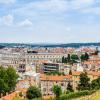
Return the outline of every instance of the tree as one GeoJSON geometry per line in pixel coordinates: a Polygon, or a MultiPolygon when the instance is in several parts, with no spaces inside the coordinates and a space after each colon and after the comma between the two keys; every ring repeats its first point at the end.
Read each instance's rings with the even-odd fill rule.
{"type": "Polygon", "coordinates": [[[99,89],[100,89],[100,75],[97,79],[97,81],[99,89]]]}
{"type": "Polygon", "coordinates": [[[23,97],[23,93],[21,91],[19,94],[20,97],[23,97]]]}
{"type": "Polygon", "coordinates": [[[85,60],[88,60],[89,58],[89,54],[87,53],[85,53],[85,60]]]}
{"type": "Polygon", "coordinates": [[[63,55],[62,59],[62,63],[65,63],[65,57],[63,55]]]}
{"type": "Polygon", "coordinates": [[[54,85],[53,87],[53,91],[56,96],[56,100],[61,100],[59,99],[62,92],[61,87],[57,85],[54,85]]]}
{"type": "Polygon", "coordinates": [[[30,86],[27,91],[26,95],[29,100],[36,98],[38,98],[42,96],[41,93],[40,89],[34,86],[30,86]]]}
{"type": "Polygon", "coordinates": [[[83,61],[85,60],[85,55],[83,53],[80,58],[82,62],[83,61]]]}
{"type": "Polygon", "coordinates": [[[67,59],[68,61],[67,57],[64,57],[63,55],[62,59],[62,63],[67,63],[67,59]]]}
{"type": "Polygon", "coordinates": [[[3,79],[5,81],[7,79],[7,75],[6,70],[4,67],[0,66],[0,79],[3,79]]]}
{"type": "Polygon", "coordinates": [[[70,82],[68,82],[67,89],[67,91],[72,92],[74,92],[73,88],[70,82]]]}
{"type": "Polygon", "coordinates": [[[10,92],[10,91],[14,90],[14,89],[16,85],[18,74],[17,76],[16,72],[13,67],[11,67],[5,68],[1,66],[0,69],[0,94],[1,92],[4,96],[6,93],[6,92],[10,92]]]}
{"type": "Polygon", "coordinates": [[[6,81],[8,85],[9,89],[9,91],[13,91],[15,89],[17,81],[18,75],[16,73],[15,69],[13,67],[9,66],[6,70],[7,76],[6,77],[6,81]]]}
{"type": "Polygon", "coordinates": [[[67,61],[70,62],[71,60],[70,54],[68,54],[67,61]]]}
{"type": "Polygon", "coordinates": [[[100,75],[98,78],[93,80],[91,83],[91,88],[94,89],[100,89],[100,75]]]}
{"type": "Polygon", "coordinates": [[[84,61],[89,59],[89,57],[88,53],[84,53],[86,54],[82,54],[80,58],[81,58],[81,61],[84,61]]]}
{"type": "Polygon", "coordinates": [[[76,54],[72,54],[74,55],[71,55],[71,59],[74,60],[78,60],[79,58],[76,54]]]}
{"type": "Polygon", "coordinates": [[[78,90],[89,90],[90,88],[90,82],[89,84],[90,78],[89,79],[86,72],[83,73],[81,73],[80,76],[80,80],[78,86],[78,90]]]}
{"type": "Polygon", "coordinates": [[[69,73],[69,75],[72,75],[72,70],[70,70],[69,73]]]}
{"type": "Polygon", "coordinates": [[[97,49],[94,54],[97,55],[98,55],[99,51],[97,49]]]}
{"type": "Polygon", "coordinates": [[[92,81],[91,84],[91,88],[94,90],[100,88],[98,86],[97,79],[96,79],[92,81]]]}
{"type": "Polygon", "coordinates": [[[0,66],[0,98],[2,93],[4,96],[8,90],[8,86],[6,82],[5,82],[7,74],[6,73],[6,69],[4,67],[0,66]]]}
{"type": "Polygon", "coordinates": [[[68,58],[66,56],[65,59],[64,63],[68,63],[68,58]]]}
{"type": "Polygon", "coordinates": [[[7,94],[5,93],[8,92],[9,89],[7,84],[5,83],[3,79],[0,79],[0,98],[2,93],[3,95],[7,94]]]}

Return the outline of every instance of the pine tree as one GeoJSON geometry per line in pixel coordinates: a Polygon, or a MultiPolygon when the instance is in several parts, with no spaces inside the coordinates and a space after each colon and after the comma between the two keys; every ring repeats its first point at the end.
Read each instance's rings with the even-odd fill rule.
{"type": "Polygon", "coordinates": [[[70,75],[72,75],[72,71],[70,69],[69,74],[70,75]]]}
{"type": "Polygon", "coordinates": [[[62,58],[62,63],[66,62],[65,61],[64,55],[62,58]]]}
{"type": "Polygon", "coordinates": [[[78,86],[78,90],[89,90],[90,88],[90,82],[89,84],[90,78],[89,79],[86,72],[83,73],[81,73],[80,76],[80,80],[78,86]]]}
{"type": "Polygon", "coordinates": [[[69,53],[67,58],[68,64],[71,60],[70,54],[69,53]]]}
{"type": "Polygon", "coordinates": [[[83,54],[82,54],[80,58],[81,58],[81,61],[84,61],[89,59],[89,54],[87,53],[83,54]]]}
{"type": "Polygon", "coordinates": [[[53,87],[53,91],[56,96],[56,100],[60,100],[60,96],[62,92],[61,87],[57,85],[54,85],[53,87]]]}
{"type": "Polygon", "coordinates": [[[85,53],[85,60],[88,60],[89,58],[89,54],[87,53],[85,53]]]}
{"type": "Polygon", "coordinates": [[[72,86],[70,82],[69,82],[67,86],[67,91],[72,92],[74,91],[72,86]]]}

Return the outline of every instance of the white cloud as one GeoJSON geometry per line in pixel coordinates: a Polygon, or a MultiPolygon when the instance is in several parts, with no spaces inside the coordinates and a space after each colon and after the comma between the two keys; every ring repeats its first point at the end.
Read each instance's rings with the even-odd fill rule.
{"type": "Polygon", "coordinates": [[[6,4],[15,3],[15,0],[0,0],[0,4],[6,4]]]}
{"type": "Polygon", "coordinates": [[[53,13],[58,12],[58,13],[66,11],[68,7],[68,2],[64,0],[44,0],[46,1],[42,1],[32,2],[20,7],[20,8],[15,9],[13,12],[16,13],[26,15],[33,15],[35,13],[36,16],[38,12],[42,12],[43,13],[48,12],[48,13],[52,12],[50,13],[55,12],[53,13]],[[28,13],[25,13],[26,12],[28,13]]]}
{"type": "Polygon", "coordinates": [[[13,16],[9,14],[9,15],[4,16],[1,18],[2,24],[9,26],[13,24],[14,17],[13,16]]]}
{"type": "Polygon", "coordinates": [[[95,2],[95,0],[72,0],[71,3],[71,5],[70,6],[74,9],[78,9],[88,7],[92,6],[95,2]]]}
{"type": "Polygon", "coordinates": [[[75,2],[79,5],[83,4],[90,5],[94,3],[96,1],[94,0],[74,0],[74,2],[75,2]]]}
{"type": "Polygon", "coordinates": [[[42,1],[42,0],[40,1],[33,2],[23,5],[25,6],[22,6],[13,10],[13,14],[14,13],[18,15],[25,16],[32,16],[30,17],[35,16],[39,16],[45,14],[43,15],[53,13],[55,14],[58,13],[63,13],[61,12],[68,14],[66,13],[74,9],[74,10],[78,11],[76,10],[79,10],[91,7],[95,2],[95,0],[46,0],[42,1]]]}
{"type": "Polygon", "coordinates": [[[68,7],[68,2],[65,0],[49,0],[45,1],[41,3],[41,2],[37,4],[39,5],[36,5],[37,7],[38,8],[51,11],[66,11],[68,7]]]}
{"type": "Polygon", "coordinates": [[[27,27],[34,25],[33,24],[29,19],[25,19],[25,20],[19,23],[18,26],[27,27]]]}
{"type": "Polygon", "coordinates": [[[71,27],[67,27],[66,30],[68,32],[72,31],[71,30],[71,27]]]}
{"type": "Polygon", "coordinates": [[[34,6],[41,9],[46,9],[50,11],[64,11],[69,10],[73,8],[78,8],[87,7],[93,5],[95,2],[95,0],[49,0],[42,2],[38,2],[32,6],[34,7],[34,6]]]}
{"type": "Polygon", "coordinates": [[[92,8],[84,9],[81,11],[84,13],[89,13],[96,14],[100,14],[100,7],[96,7],[92,8]]]}

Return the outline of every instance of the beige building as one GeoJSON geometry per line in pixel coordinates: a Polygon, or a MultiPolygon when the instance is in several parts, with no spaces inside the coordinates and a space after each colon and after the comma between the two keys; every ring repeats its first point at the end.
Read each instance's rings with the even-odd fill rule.
{"type": "Polygon", "coordinates": [[[71,76],[70,75],[62,76],[50,76],[42,74],[40,80],[42,81],[40,83],[42,95],[53,95],[53,91],[52,90],[53,86],[57,84],[57,85],[61,86],[62,91],[65,92],[67,90],[67,86],[70,81],[72,84],[71,76]]]}
{"type": "Polygon", "coordinates": [[[47,60],[55,63],[60,62],[62,61],[62,57],[66,55],[67,54],[57,53],[19,53],[21,52],[15,53],[10,52],[4,53],[6,52],[2,53],[4,52],[0,52],[0,65],[7,66],[9,65],[14,66],[14,67],[19,69],[20,71],[22,68],[22,71],[25,71],[26,68],[24,68],[28,66],[26,65],[32,65],[37,66],[38,65],[38,61],[41,60],[47,60]]]}
{"type": "MultiPolygon", "coordinates": [[[[80,74],[83,72],[72,72],[72,76],[73,84],[73,88],[76,92],[77,91],[77,87],[80,79],[80,74]]],[[[90,79],[90,82],[95,79],[96,79],[100,76],[100,72],[98,72],[88,71],[87,74],[90,79]]]]}

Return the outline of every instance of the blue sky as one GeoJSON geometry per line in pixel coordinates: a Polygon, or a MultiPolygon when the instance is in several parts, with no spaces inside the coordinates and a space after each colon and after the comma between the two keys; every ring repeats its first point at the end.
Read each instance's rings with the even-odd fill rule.
{"type": "Polygon", "coordinates": [[[29,43],[62,43],[81,42],[100,42],[100,0],[0,0],[0,42],[10,42],[29,43]]]}

